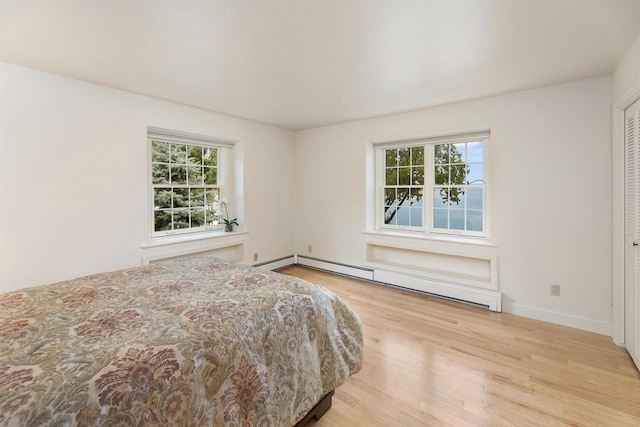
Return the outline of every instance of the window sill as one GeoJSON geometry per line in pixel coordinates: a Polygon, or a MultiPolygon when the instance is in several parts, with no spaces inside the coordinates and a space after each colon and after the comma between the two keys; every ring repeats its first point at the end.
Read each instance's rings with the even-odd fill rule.
{"type": "Polygon", "coordinates": [[[232,238],[241,235],[248,234],[248,231],[244,230],[239,230],[231,232],[218,231],[214,231],[203,233],[191,234],[175,236],[168,236],[151,238],[140,245],[142,249],[192,242],[213,239],[217,239],[232,238]]]}
{"type": "Polygon", "coordinates": [[[405,238],[424,241],[428,241],[458,244],[487,247],[499,247],[496,243],[488,239],[479,237],[453,236],[438,235],[413,232],[392,231],[386,230],[375,230],[371,231],[362,231],[364,235],[383,237],[405,238]]]}

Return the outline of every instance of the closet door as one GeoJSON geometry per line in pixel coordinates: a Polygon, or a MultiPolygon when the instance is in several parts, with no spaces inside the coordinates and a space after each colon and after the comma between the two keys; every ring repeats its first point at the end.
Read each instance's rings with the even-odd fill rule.
{"type": "Polygon", "coordinates": [[[625,111],[625,245],[625,341],[627,350],[631,355],[636,365],[640,370],[640,245],[640,187],[640,98],[625,111]]]}

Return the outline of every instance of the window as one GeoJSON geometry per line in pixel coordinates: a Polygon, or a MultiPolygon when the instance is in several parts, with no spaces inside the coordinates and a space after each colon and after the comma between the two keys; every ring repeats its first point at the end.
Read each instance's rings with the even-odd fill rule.
{"type": "Polygon", "coordinates": [[[424,192],[424,164],[424,158],[425,146],[390,148],[385,150],[384,216],[385,225],[416,227],[422,227],[423,221],[423,211],[422,200],[424,192]]]}
{"type": "Polygon", "coordinates": [[[489,140],[489,132],[474,133],[411,141],[374,144],[376,156],[376,221],[378,229],[402,230],[422,232],[486,237],[486,152],[489,140]]]}
{"type": "Polygon", "coordinates": [[[148,133],[150,160],[151,236],[156,237],[177,234],[199,232],[223,228],[221,217],[220,202],[227,188],[228,162],[225,161],[230,147],[229,143],[213,140],[208,138],[174,132],[150,129],[148,133]]]}

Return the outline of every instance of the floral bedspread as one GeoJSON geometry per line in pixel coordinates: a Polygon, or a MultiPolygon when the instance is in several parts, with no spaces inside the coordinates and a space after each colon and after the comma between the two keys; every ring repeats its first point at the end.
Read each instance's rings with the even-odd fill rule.
{"type": "Polygon", "coordinates": [[[84,277],[51,285],[35,287],[0,295],[0,425],[17,426],[54,425],[184,425],[293,426],[323,397],[360,369],[362,358],[362,334],[359,319],[342,301],[328,290],[298,279],[210,258],[194,258],[84,277]]]}

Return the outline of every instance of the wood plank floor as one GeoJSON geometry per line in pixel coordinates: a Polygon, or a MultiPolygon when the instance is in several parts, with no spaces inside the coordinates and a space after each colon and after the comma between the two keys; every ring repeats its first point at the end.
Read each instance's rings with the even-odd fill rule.
{"type": "Polygon", "coordinates": [[[496,313],[480,308],[297,266],[278,271],[327,287],[343,299],[359,314],[363,324],[365,347],[363,369],[336,390],[331,408],[315,426],[625,426],[640,426],[640,375],[625,350],[619,348],[606,336],[503,313],[496,313]]]}

